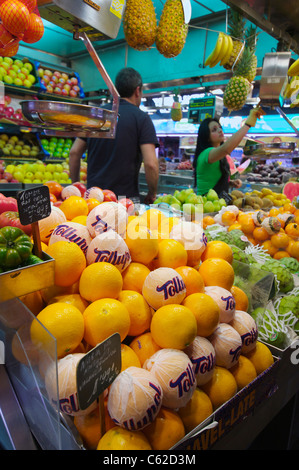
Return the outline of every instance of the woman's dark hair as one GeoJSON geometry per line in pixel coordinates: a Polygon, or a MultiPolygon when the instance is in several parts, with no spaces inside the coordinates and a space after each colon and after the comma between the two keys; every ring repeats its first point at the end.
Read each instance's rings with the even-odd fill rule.
{"type": "Polygon", "coordinates": [[[124,98],[130,98],[133,94],[137,87],[142,87],[142,78],[140,74],[134,69],[130,67],[125,67],[119,71],[116,77],[115,82],[115,86],[120,96],[124,98]]]}
{"type": "Polygon", "coordinates": [[[221,127],[219,120],[216,118],[205,118],[201,123],[198,130],[197,143],[193,161],[194,177],[194,185],[196,186],[197,183],[196,178],[196,169],[198,157],[202,151],[209,147],[211,147],[210,135],[210,131],[209,124],[212,122],[217,122],[221,127]]]}

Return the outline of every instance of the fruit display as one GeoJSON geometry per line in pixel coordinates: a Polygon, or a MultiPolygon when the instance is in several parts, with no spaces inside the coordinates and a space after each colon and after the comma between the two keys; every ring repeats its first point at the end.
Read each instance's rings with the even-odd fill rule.
{"type": "Polygon", "coordinates": [[[75,72],[67,72],[61,71],[39,63],[40,62],[35,62],[36,71],[37,71],[38,82],[40,86],[42,91],[55,94],[62,97],[81,98],[85,97],[84,93],[79,75],[75,72]]]}
{"type": "Polygon", "coordinates": [[[232,190],[231,194],[234,205],[243,210],[251,210],[253,209],[258,210],[260,209],[265,210],[269,210],[273,207],[281,207],[287,204],[293,202],[283,193],[279,193],[274,191],[264,186],[261,190],[255,190],[243,192],[239,190],[232,190]]]}
{"type": "Polygon", "coordinates": [[[0,75],[1,79],[5,84],[10,85],[14,85],[20,87],[30,88],[37,83],[37,79],[35,74],[34,65],[27,59],[21,60],[16,58],[10,57],[6,57],[0,56],[0,75]]]}
{"type": "Polygon", "coordinates": [[[247,181],[253,183],[258,183],[265,184],[263,183],[276,184],[281,185],[289,179],[298,178],[299,174],[299,168],[287,168],[283,166],[278,164],[277,162],[274,162],[270,164],[257,164],[251,171],[247,173],[246,178],[247,181]]]}
{"type": "Polygon", "coordinates": [[[36,159],[42,155],[41,149],[38,141],[33,134],[23,134],[25,135],[9,134],[4,133],[0,135],[0,155],[4,158],[11,158],[16,159],[21,158],[36,159]]]}
{"type": "Polygon", "coordinates": [[[47,138],[43,137],[40,139],[40,143],[47,157],[57,159],[67,159],[69,155],[69,152],[73,142],[73,140],[69,138],[63,138],[53,137],[47,138]]]}
{"type": "Polygon", "coordinates": [[[25,118],[22,112],[19,101],[5,94],[4,100],[0,105],[0,121],[5,123],[21,125],[28,125],[28,121],[25,118]]]}
{"type": "Polygon", "coordinates": [[[226,202],[223,198],[219,198],[217,193],[212,189],[208,192],[206,196],[197,196],[192,187],[187,189],[180,190],[175,190],[173,195],[171,194],[167,194],[159,195],[154,202],[154,204],[164,203],[168,205],[173,209],[179,211],[183,211],[186,217],[189,215],[194,217],[196,213],[202,213],[202,211],[205,213],[216,212],[220,210],[223,206],[226,206],[226,202]]]}
{"type": "MultiPolygon", "coordinates": [[[[256,322],[250,314],[251,305],[244,290],[236,287],[233,263],[233,251],[227,243],[215,240],[207,243],[202,225],[166,215],[154,205],[140,214],[130,215],[123,204],[99,197],[98,187],[98,200],[86,192],[79,196],[69,191],[59,207],[53,205],[50,216],[42,220],[41,229],[44,251],[55,260],[54,271],[54,285],[40,290],[41,300],[36,317],[31,323],[29,339],[37,352],[36,368],[42,371],[47,396],[55,401],[56,393],[53,389],[53,365],[46,366],[43,358],[48,346],[41,324],[56,338],[60,409],[72,419],[87,449],[112,450],[123,448],[162,450],[169,449],[245,386],[274,363],[274,358],[266,344],[260,342],[256,322]],[[120,333],[122,369],[105,393],[105,434],[101,436],[98,406],[81,411],[78,403],[74,370],[79,358],[115,332],[120,333]],[[199,235],[202,240],[199,257],[195,257],[191,239],[197,239],[199,235]],[[171,425],[172,432],[165,434],[163,428],[171,425]],[[121,433],[122,443],[115,438],[121,433]],[[88,438],[90,426],[94,429],[88,438]]],[[[63,189],[53,185],[50,190],[55,197],[61,197],[63,189]]],[[[28,296],[23,302],[29,304],[28,296]]]]}
{"type": "Polygon", "coordinates": [[[48,163],[38,160],[34,162],[20,163],[8,163],[5,167],[5,172],[9,175],[10,181],[14,182],[18,182],[26,184],[41,184],[46,183],[54,180],[62,184],[67,184],[71,182],[69,176],[68,163],[48,163]]]}

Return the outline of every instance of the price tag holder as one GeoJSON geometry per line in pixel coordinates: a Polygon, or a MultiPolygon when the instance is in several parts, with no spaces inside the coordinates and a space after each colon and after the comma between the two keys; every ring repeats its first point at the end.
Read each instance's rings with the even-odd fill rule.
{"type": "Polygon", "coordinates": [[[77,365],[77,390],[79,406],[83,410],[89,407],[104,391],[115,379],[120,372],[121,368],[121,343],[119,333],[115,333],[84,355],[77,365]]]}
{"type": "Polygon", "coordinates": [[[28,189],[18,192],[17,199],[19,218],[22,225],[32,224],[32,232],[34,243],[34,251],[35,255],[41,258],[42,254],[40,236],[38,226],[38,221],[49,216],[51,212],[51,205],[49,189],[47,186],[44,185],[28,189]]]}

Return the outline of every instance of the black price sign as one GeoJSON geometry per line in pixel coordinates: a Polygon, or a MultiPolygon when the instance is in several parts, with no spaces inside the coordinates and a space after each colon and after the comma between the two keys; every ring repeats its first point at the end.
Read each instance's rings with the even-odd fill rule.
{"type": "Polygon", "coordinates": [[[34,223],[49,216],[51,212],[51,206],[49,188],[44,185],[35,188],[27,189],[18,193],[17,198],[19,217],[21,224],[26,225],[34,223]]]}
{"type": "Polygon", "coordinates": [[[100,343],[90,351],[84,355],[77,365],[77,390],[79,405],[82,410],[84,410],[90,406],[104,391],[115,379],[120,372],[121,368],[121,342],[119,333],[115,333],[104,341],[100,343]]]}

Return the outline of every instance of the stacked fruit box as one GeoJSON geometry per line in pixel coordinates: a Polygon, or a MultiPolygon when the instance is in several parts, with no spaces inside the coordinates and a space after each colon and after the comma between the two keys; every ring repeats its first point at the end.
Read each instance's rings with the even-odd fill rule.
{"type": "Polygon", "coordinates": [[[35,65],[37,72],[38,82],[40,87],[43,92],[52,93],[58,96],[72,98],[83,98],[85,95],[83,90],[81,81],[78,73],[73,71],[69,72],[62,71],[57,68],[49,67],[48,65],[44,65],[36,61],[35,65]]]}

